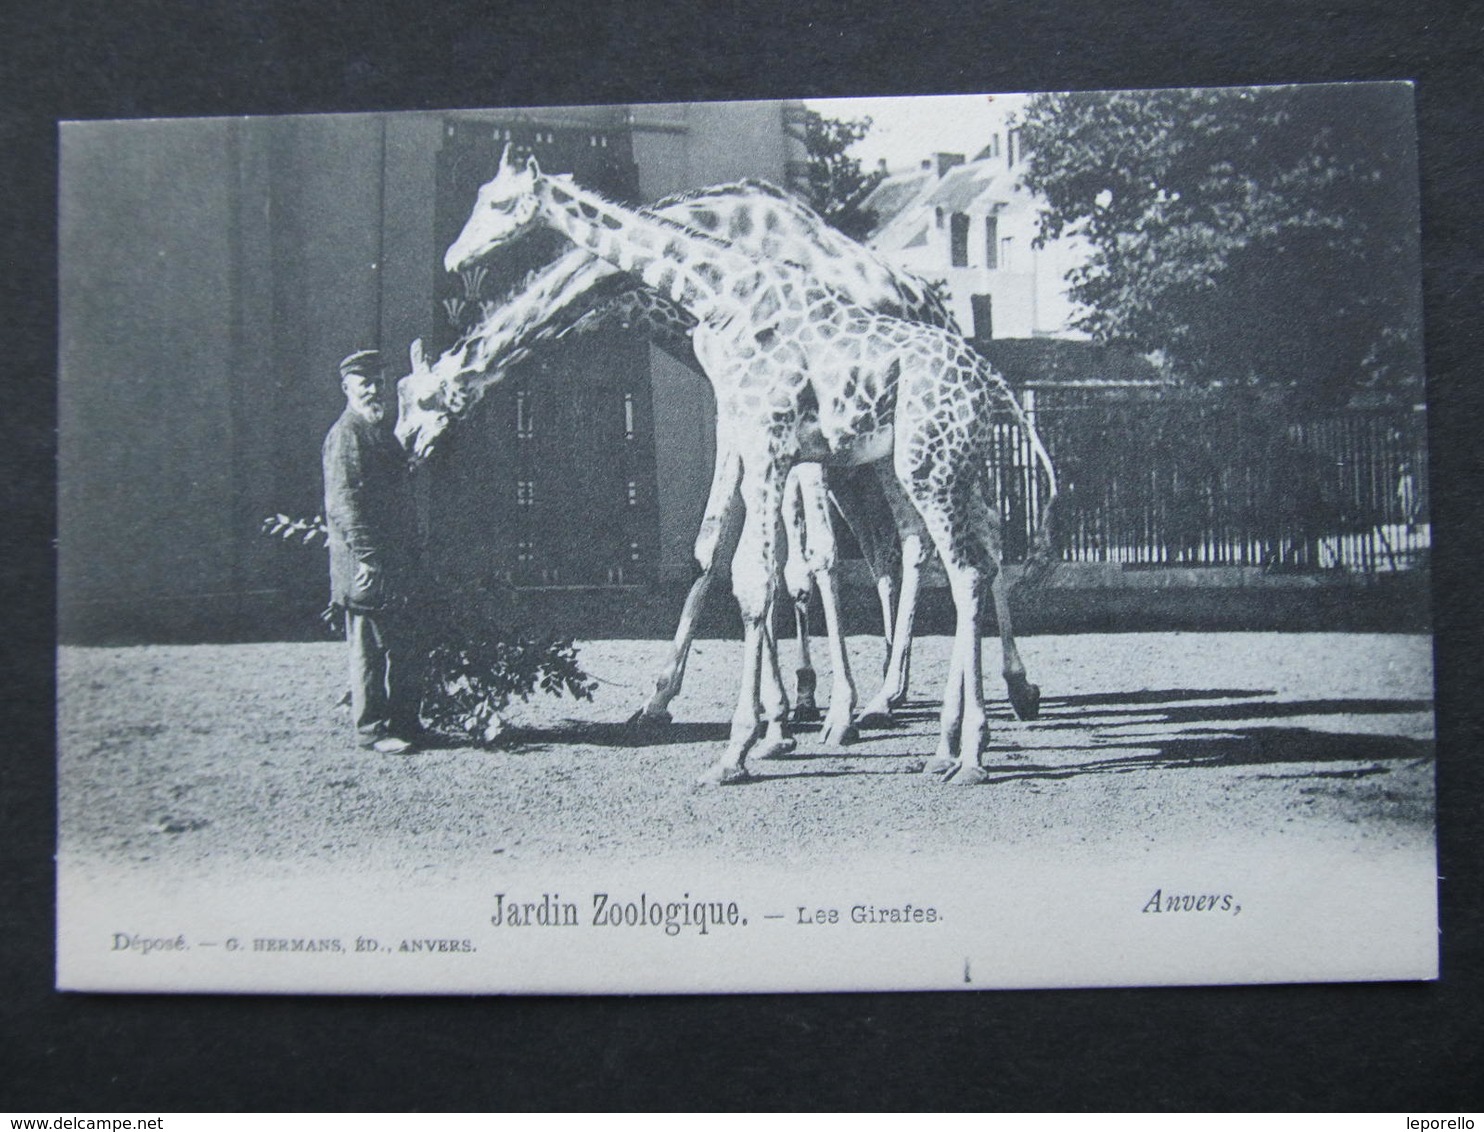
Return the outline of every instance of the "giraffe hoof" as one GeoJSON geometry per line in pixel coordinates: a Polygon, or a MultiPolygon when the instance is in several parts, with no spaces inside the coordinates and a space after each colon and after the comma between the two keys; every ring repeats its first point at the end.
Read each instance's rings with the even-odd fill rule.
{"type": "Polygon", "coordinates": [[[955,764],[957,769],[943,776],[942,783],[957,786],[966,786],[983,785],[990,781],[989,772],[983,767],[976,764],[967,765],[955,764]]]}
{"type": "Polygon", "coordinates": [[[849,745],[858,739],[858,734],[856,726],[847,719],[843,721],[829,721],[823,729],[822,738],[827,745],[841,747],[849,745]]]}
{"type": "Polygon", "coordinates": [[[651,713],[641,708],[628,718],[626,725],[631,731],[642,734],[661,730],[669,726],[673,721],[671,714],[664,709],[651,713]]]}
{"type": "Polygon", "coordinates": [[[892,728],[895,722],[889,711],[872,709],[865,712],[856,719],[856,727],[861,730],[882,730],[892,728]]]}
{"type": "Polygon", "coordinates": [[[765,759],[779,757],[793,752],[797,745],[796,740],[789,736],[781,736],[770,738],[765,736],[751,753],[752,758],[765,759]]]}
{"type": "Polygon", "coordinates": [[[789,720],[794,723],[814,723],[821,720],[823,714],[813,702],[805,703],[801,702],[793,708],[789,720]]]}
{"type": "Polygon", "coordinates": [[[744,765],[714,764],[697,779],[695,785],[700,788],[708,788],[740,784],[747,781],[752,777],[744,765]]]}
{"type": "Polygon", "coordinates": [[[1018,720],[1031,721],[1039,717],[1040,691],[1038,686],[1030,682],[1023,676],[1006,677],[1007,688],[1012,709],[1018,720]]]}
{"type": "Polygon", "coordinates": [[[925,762],[922,768],[922,773],[926,774],[943,775],[951,774],[960,764],[953,758],[939,755],[925,762]]]}

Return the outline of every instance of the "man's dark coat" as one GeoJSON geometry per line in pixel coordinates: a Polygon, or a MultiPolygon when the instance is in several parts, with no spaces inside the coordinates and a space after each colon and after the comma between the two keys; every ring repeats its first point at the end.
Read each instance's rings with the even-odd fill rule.
{"type": "Polygon", "coordinates": [[[332,602],[360,612],[386,610],[407,597],[416,536],[416,528],[405,455],[388,425],[371,422],[348,408],[327,433],[323,449],[325,516],[328,528],[332,602]]]}

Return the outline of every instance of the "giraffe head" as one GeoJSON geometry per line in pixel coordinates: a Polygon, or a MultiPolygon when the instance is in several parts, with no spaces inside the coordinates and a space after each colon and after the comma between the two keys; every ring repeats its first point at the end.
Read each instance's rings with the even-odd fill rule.
{"type": "Polygon", "coordinates": [[[458,379],[463,370],[461,353],[453,352],[444,355],[435,362],[430,361],[420,338],[411,345],[411,372],[398,381],[398,414],[395,431],[398,440],[414,462],[420,462],[432,454],[436,442],[454,418],[466,411],[475,398],[458,379]]]}
{"type": "Polygon", "coordinates": [[[477,262],[496,248],[514,239],[532,227],[536,220],[538,205],[535,189],[541,174],[534,157],[528,157],[524,163],[512,161],[508,143],[502,154],[496,176],[479,189],[474,208],[462,231],[446,251],[444,266],[448,272],[457,272],[477,262]]]}

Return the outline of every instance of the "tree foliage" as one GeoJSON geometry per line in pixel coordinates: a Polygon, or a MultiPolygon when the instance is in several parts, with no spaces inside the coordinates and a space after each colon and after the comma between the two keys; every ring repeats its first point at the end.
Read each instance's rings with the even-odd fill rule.
{"type": "Polygon", "coordinates": [[[526,700],[537,693],[591,700],[597,686],[580,666],[573,641],[497,625],[469,614],[478,603],[447,598],[441,600],[424,597],[411,612],[419,619],[425,650],[420,714],[429,728],[466,742],[495,742],[506,728],[502,713],[513,699],[526,700]]]}
{"type": "Polygon", "coordinates": [[[839,120],[827,118],[815,111],[806,109],[801,117],[802,131],[800,135],[807,153],[805,196],[812,207],[832,226],[853,239],[865,239],[874,225],[874,214],[860,208],[865,199],[885,176],[879,169],[863,173],[859,159],[849,156],[847,150],[864,136],[871,126],[871,119],[839,120]]]}
{"type": "Polygon", "coordinates": [[[1078,325],[1102,342],[1162,353],[1174,375],[1196,383],[1277,385],[1315,403],[1341,403],[1360,390],[1413,388],[1421,376],[1416,179],[1410,101],[1399,86],[1361,86],[1044,94],[1031,99],[1020,123],[1026,154],[1023,184],[1042,198],[1040,241],[1072,234],[1087,243],[1091,256],[1069,275],[1072,297],[1086,309],[1078,325]]]}

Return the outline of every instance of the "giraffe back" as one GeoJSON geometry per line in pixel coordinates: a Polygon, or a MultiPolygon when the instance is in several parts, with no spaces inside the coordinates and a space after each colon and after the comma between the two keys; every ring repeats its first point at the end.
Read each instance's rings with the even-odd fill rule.
{"type": "Polygon", "coordinates": [[[791,264],[815,280],[863,308],[957,331],[957,326],[943,298],[927,282],[891,264],[874,251],[832,228],[806,203],[765,180],[751,179],[699,190],[673,197],[670,203],[683,209],[683,215],[671,216],[695,231],[723,240],[753,258],[791,264]]]}
{"type": "MultiPolygon", "coordinates": [[[[473,407],[486,391],[543,342],[616,324],[641,331],[687,366],[698,368],[688,338],[697,320],[671,299],[647,288],[576,247],[532,274],[501,302],[489,305],[483,318],[440,358],[429,373],[409,375],[401,400],[408,415],[398,434],[435,434],[473,407]]],[[[953,319],[931,288],[921,280],[889,265],[875,253],[831,228],[807,205],[766,181],[747,180],[669,196],[646,211],[710,238],[723,241],[750,257],[792,264],[864,307],[939,326],[953,327],[953,319]]]]}

